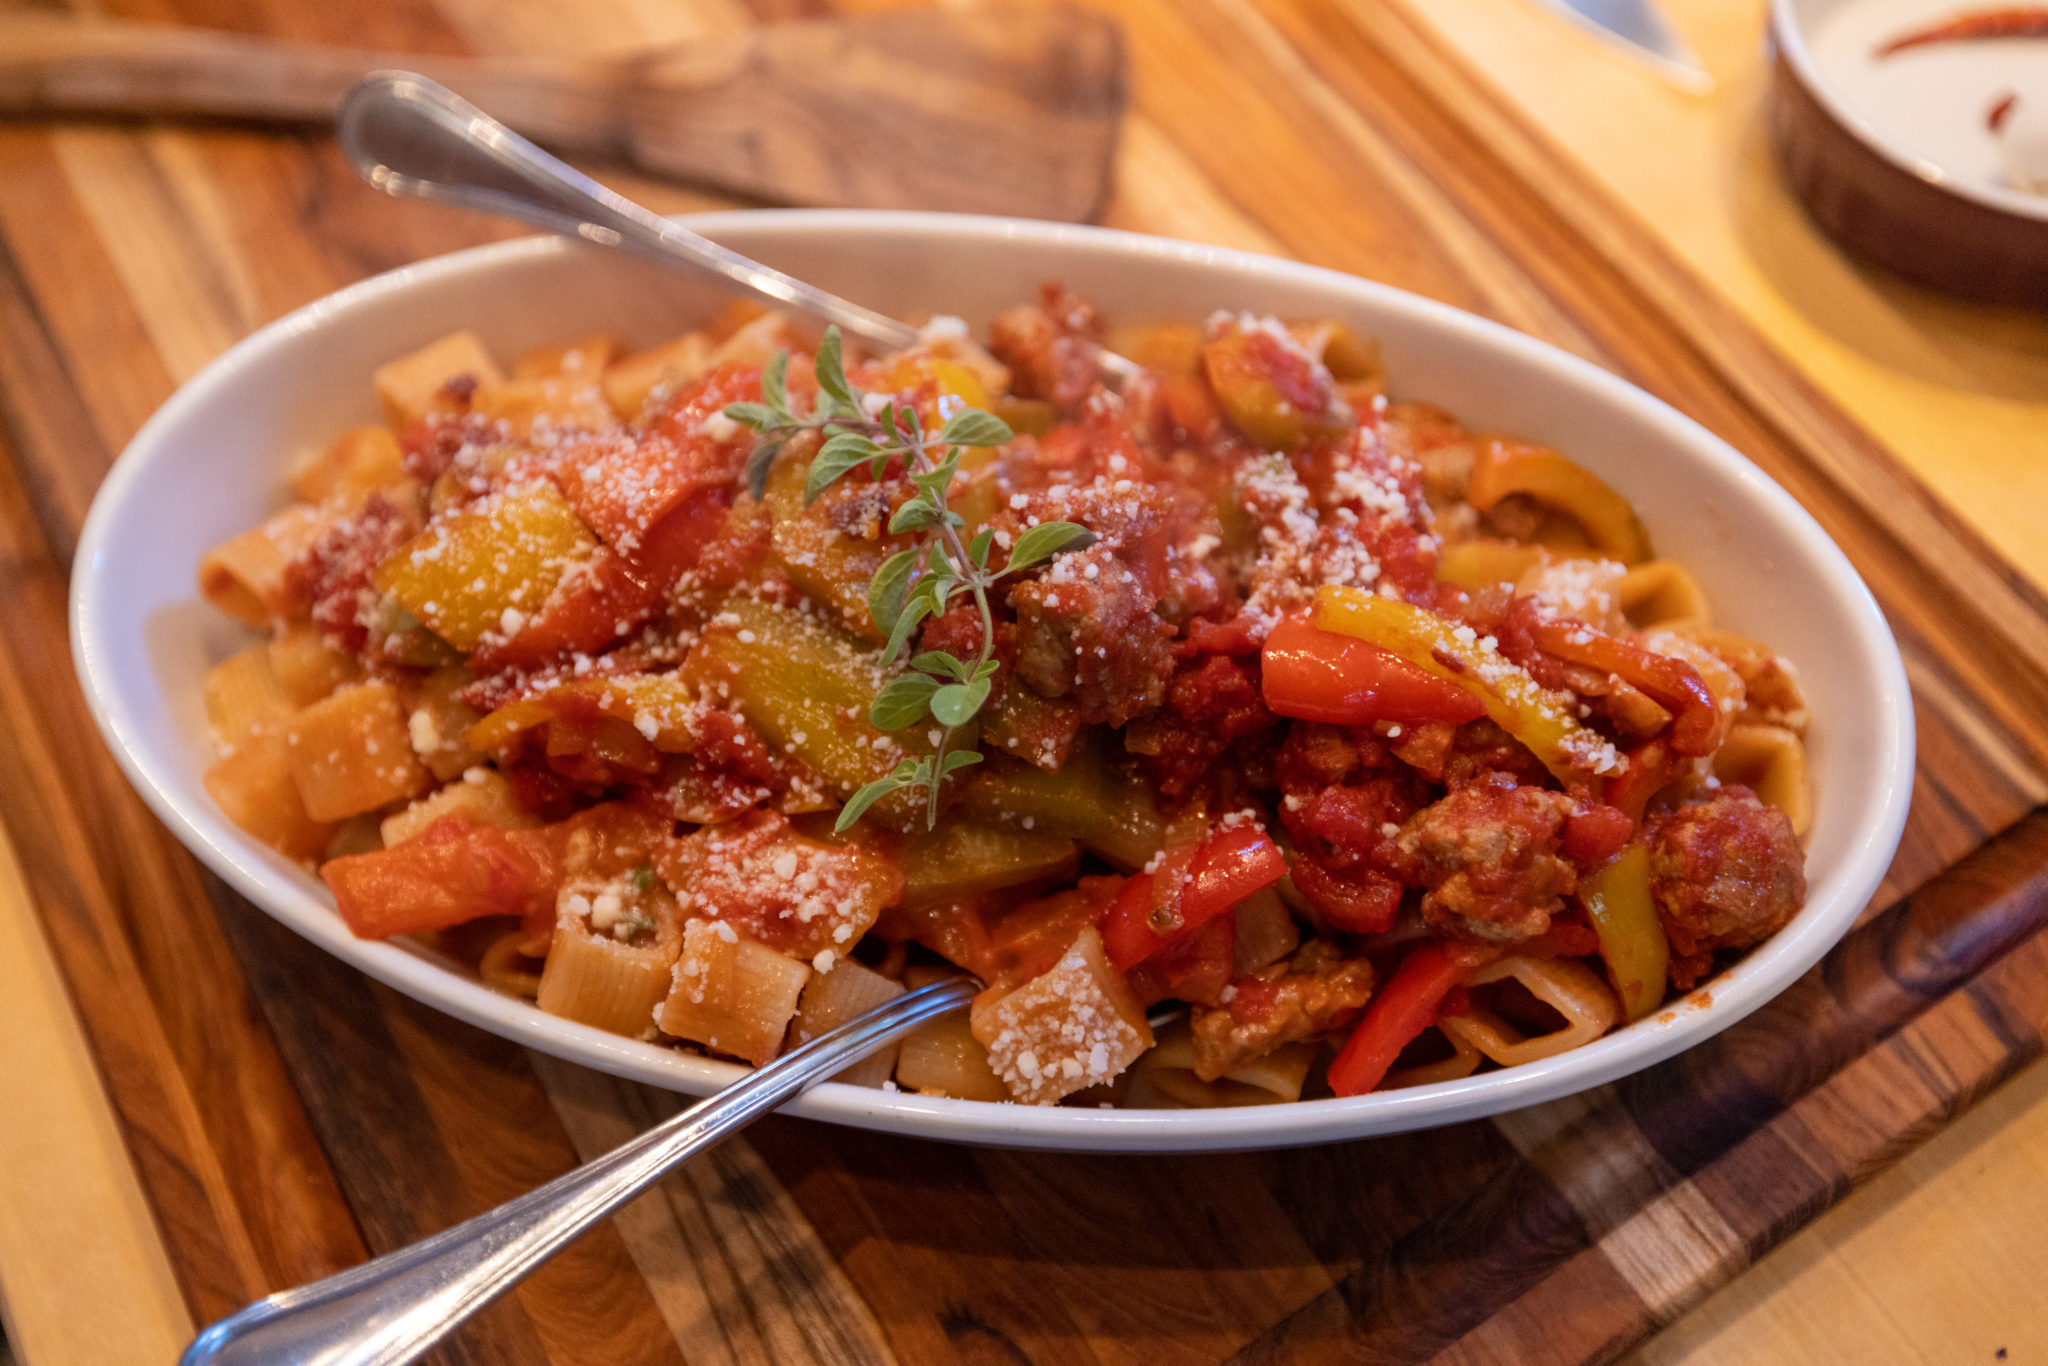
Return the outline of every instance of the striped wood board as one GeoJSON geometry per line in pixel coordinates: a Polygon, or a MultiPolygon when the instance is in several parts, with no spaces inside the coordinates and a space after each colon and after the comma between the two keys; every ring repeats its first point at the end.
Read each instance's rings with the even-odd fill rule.
{"type": "MultiPolygon", "coordinates": [[[[1625,1085],[1489,1123],[1283,1154],[1135,1160],[973,1151],[770,1119],[585,1240],[464,1331],[442,1359],[484,1362],[1075,1361],[1486,1360],[1605,1361],[1685,1309],[2039,1052],[2048,1023],[2048,943],[2040,939],[2048,822],[2025,816],[2048,795],[2048,620],[2037,597],[1735,316],[1706,348],[1613,264],[1627,243],[1594,242],[1444,109],[1428,48],[1375,10],[1298,0],[1122,0],[1136,81],[1110,224],[1272,251],[1412,288],[1544,337],[1646,385],[1724,435],[1799,495],[1855,558],[1897,625],[1921,706],[1915,812],[1881,904],[1978,851],[1969,866],[1876,920],[1759,1022],[1625,1085]]],[[[62,596],[79,523],[110,458],[175,385],[253,326],[368,273],[497,235],[490,224],[364,192],[324,140],[252,129],[83,124],[0,128],[0,768],[0,810],[36,918],[65,980],[190,1319],[198,1322],[427,1233],[536,1184],[675,1108],[675,1098],[554,1063],[444,1019],[345,970],[229,893],[181,851],[123,784],[70,679],[62,596]]],[[[676,39],[827,8],[792,0],[594,0],[571,11],[540,0],[414,0],[345,9],[294,0],[116,0],[114,14],[426,51],[549,52],[676,39]]],[[[598,168],[669,210],[714,202],[598,168]]]]}

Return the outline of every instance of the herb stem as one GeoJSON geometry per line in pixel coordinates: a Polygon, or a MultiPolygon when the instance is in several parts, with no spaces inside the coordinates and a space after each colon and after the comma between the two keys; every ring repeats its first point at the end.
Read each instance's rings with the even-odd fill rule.
{"type": "Polygon", "coordinates": [[[838,330],[831,327],[819,345],[814,365],[820,393],[808,416],[791,407],[785,381],[789,353],[781,352],[762,369],[762,402],[729,404],[724,415],[753,429],[760,439],[747,461],[746,482],[755,499],[764,498],[771,464],[791,436],[813,430],[824,436],[805,476],[806,507],[846,472],[865,465],[878,480],[896,458],[919,491],[890,515],[889,532],[924,531],[914,546],[894,553],[877,570],[868,588],[869,616],[887,639],[883,662],[892,664],[926,619],[944,613],[951,597],[971,592],[980,617],[982,644],[971,665],[940,648],[914,654],[908,671],[884,684],[869,707],[870,721],[883,730],[904,729],[928,718],[939,725],[931,756],[907,759],[849,796],[836,825],[844,831],[879,798],[906,788],[926,790],[928,827],[936,827],[943,784],[953,771],[981,761],[979,751],[948,754],[956,733],[974,720],[991,692],[996,646],[995,619],[989,591],[997,581],[1094,539],[1085,527],[1069,522],[1035,523],[1009,547],[1003,568],[992,573],[987,562],[994,532],[984,527],[968,546],[959,535],[961,517],[947,506],[947,492],[966,449],[1006,444],[1014,433],[1001,419],[970,407],[955,411],[935,434],[925,429],[914,406],[888,398],[875,415],[844,373],[838,330]]]}

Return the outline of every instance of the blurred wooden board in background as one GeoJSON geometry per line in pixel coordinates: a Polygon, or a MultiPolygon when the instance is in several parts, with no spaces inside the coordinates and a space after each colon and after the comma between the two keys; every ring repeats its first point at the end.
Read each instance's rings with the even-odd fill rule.
{"type": "MultiPolygon", "coordinates": [[[[1993,1293],[2043,1252],[2038,1207],[1996,1193],[2040,1165],[2040,1067],[1902,1166],[1892,1162],[2038,1053],[2048,1024],[2048,947],[2032,941],[1727,1148],[1676,1170],[1642,1129],[1629,1091],[1435,1132],[1288,1153],[1179,1159],[1077,1158],[955,1149],[772,1119],[638,1204],[487,1313],[442,1354],[447,1361],[1202,1361],[1336,1356],[1364,1326],[1399,1337],[1397,1358],[1606,1360],[1733,1277],[1696,1337],[1688,1318],[1651,1355],[1865,1347],[1877,1359],[1927,1351],[1956,1320],[1866,1316],[1905,1247],[1985,1291],[1966,1327],[2044,1351],[2042,1326],[1993,1293]],[[1578,1198],[1512,1205],[1559,1221],[1509,1278],[1415,1308],[1359,1294],[1403,1275],[1401,1247],[1446,1246],[1475,1199],[1564,1186],[1578,1198]],[[1743,1272],[1750,1259],[1890,1165],[1876,1186],[1841,1206],[1851,1224],[1743,1272]],[[1969,1240],[1927,1213],[1923,1194],[1975,1214],[1969,1240]],[[1580,1184],[1589,1155],[1628,1179],[1598,1190],[1580,1184]],[[1994,1152],[2006,1165],[1992,1182],[1972,1164],[1994,1152]]],[[[676,1098],[556,1064],[445,1020],[345,970],[218,886],[148,816],[98,742],[69,674],[62,592],[79,522],[114,453],[176,384],[263,321],[364,275],[513,230],[365,191],[322,138],[252,130],[82,124],[0,127],[0,602],[0,816],[20,858],[26,896],[0,896],[0,916],[35,917],[65,980],[162,1250],[195,1323],[425,1234],[541,1181],[676,1106],[676,1098]]],[[[1598,214],[1474,127],[1515,115],[1410,7],[1297,0],[1121,0],[1136,78],[1108,223],[1292,256],[1394,283],[1510,323],[1642,382],[1731,440],[1799,494],[1853,554],[1899,626],[1922,710],[1915,814],[1883,899],[1922,884],[2048,795],[2048,627],[2035,592],[1823,387],[1784,361],[1767,320],[1659,282],[1640,222],[1598,214]]],[[[108,14],[429,52],[592,54],[828,11],[804,0],[415,0],[351,9],[295,0],[119,0],[108,14]]],[[[723,203],[594,165],[622,189],[671,212],[723,203]]]]}

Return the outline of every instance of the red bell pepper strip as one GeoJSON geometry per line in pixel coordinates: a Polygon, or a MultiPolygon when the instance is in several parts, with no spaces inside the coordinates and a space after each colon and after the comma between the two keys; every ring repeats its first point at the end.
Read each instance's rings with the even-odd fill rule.
{"type": "Polygon", "coordinates": [[[1668,742],[1677,754],[1695,756],[1711,752],[1720,743],[1716,731],[1721,721],[1715,700],[1696,668],[1684,661],[1660,655],[1641,646],[1606,635],[1576,620],[1532,615],[1528,625],[1534,644],[1553,656],[1622,678],[1674,714],[1668,742]]]}
{"type": "Polygon", "coordinates": [[[1604,796],[1605,804],[1621,811],[1633,821],[1642,821],[1649,800],[1677,779],[1687,766],[1687,761],[1673,752],[1666,740],[1661,735],[1628,752],[1626,769],[1606,783],[1604,796]]]}
{"type": "Polygon", "coordinates": [[[1439,721],[1460,724],[1485,715],[1485,704],[1470,693],[1363,639],[1318,628],[1304,617],[1288,617],[1276,624],[1265,639],[1261,661],[1261,685],[1267,707],[1277,714],[1303,720],[1362,727],[1378,720],[1411,725],[1439,721]]]}
{"type": "Polygon", "coordinates": [[[1182,868],[1178,886],[1160,886],[1162,878],[1171,878],[1171,869],[1137,874],[1128,879],[1101,928],[1111,965],[1124,972],[1263,889],[1279,882],[1288,871],[1285,856],[1259,825],[1249,822],[1213,831],[1196,846],[1182,868]]]}
{"type": "Polygon", "coordinates": [[[1465,961],[1453,956],[1445,945],[1432,942],[1420,947],[1404,958],[1384,987],[1372,998],[1359,1022],[1331,1064],[1327,1076],[1333,1092],[1340,1097],[1365,1094],[1379,1085],[1403,1049],[1436,1020],[1441,1003],[1452,988],[1461,984],[1471,969],[1465,961]]]}

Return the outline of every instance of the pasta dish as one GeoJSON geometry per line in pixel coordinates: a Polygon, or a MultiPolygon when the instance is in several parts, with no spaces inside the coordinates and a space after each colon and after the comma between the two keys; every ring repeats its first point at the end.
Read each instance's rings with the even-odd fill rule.
{"type": "Polygon", "coordinates": [[[1220,313],[1202,322],[1108,329],[1086,300],[1051,284],[977,340],[939,318],[903,353],[855,359],[777,314],[734,305],[707,327],[635,354],[603,334],[520,355],[508,370],[466,331],[389,362],[372,377],[385,422],[347,432],[291,469],[291,506],[204,556],[205,597],[267,638],[214,667],[205,690],[218,755],[205,786],[242,830],[318,870],[355,935],[415,935],[557,1017],[755,1064],[939,975],[970,972],[986,985],[970,1013],[926,1025],[840,1080],[976,1100],[1160,1107],[1258,1104],[1417,1085],[1552,1056],[1652,1014],[1785,925],[1805,899],[1806,705],[1788,660],[1717,625],[1688,570],[1662,558],[1623,494],[1565,456],[1386,391],[1376,346],[1337,323],[1220,313]],[[1105,344],[1142,367],[1112,389],[1096,361],[1105,344]]]}

